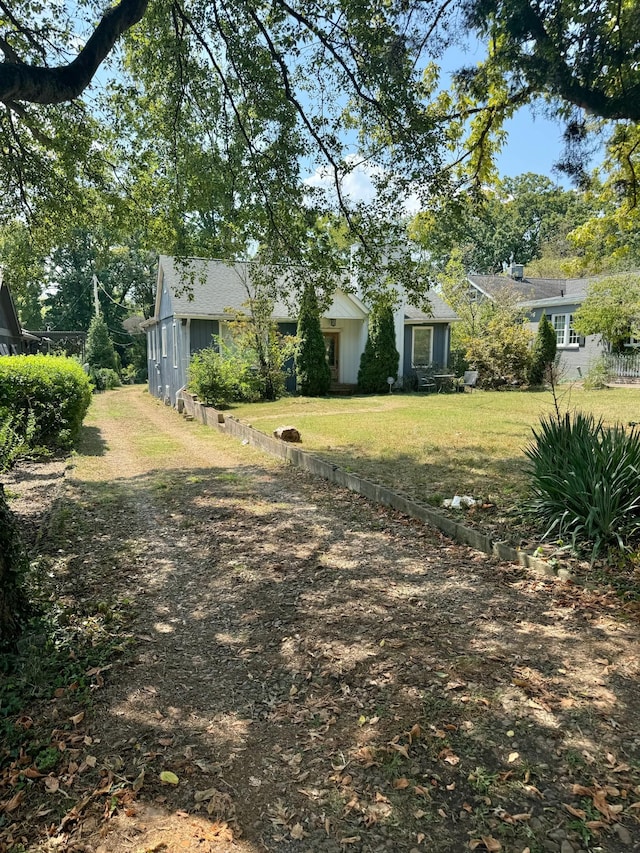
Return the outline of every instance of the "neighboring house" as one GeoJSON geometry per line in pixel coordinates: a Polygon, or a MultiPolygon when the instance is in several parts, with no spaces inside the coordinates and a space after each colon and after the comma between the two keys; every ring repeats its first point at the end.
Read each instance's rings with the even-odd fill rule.
{"type": "MultiPolygon", "coordinates": [[[[250,266],[244,263],[227,263],[216,260],[193,259],[180,260],[162,255],[159,260],[154,316],[142,324],[146,330],[150,393],[175,406],[177,392],[187,384],[189,363],[192,355],[202,349],[213,345],[213,337],[227,339],[234,310],[242,310],[251,290],[250,266]]],[[[334,293],[332,303],[320,318],[334,387],[355,388],[361,355],[366,344],[368,309],[358,297],[339,288],[334,293]]],[[[437,296],[430,297],[432,316],[405,305],[396,310],[396,346],[400,354],[399,377],[410,376],[416,364],[431,363],[447,366],[449,354],[449,325],[457,318],[453,311],[437,296]]],[[[272,314],[281,333],[294,336],[297,326],[296,310],[282,301],[276,301],[272,314]]],[[[295,390],[295,378],[291,377],[287,389],[295,390]]]]}
{"type": "Polygon", "coordinates": [[[28,351],[28,342],[33,340],[33,336],[21,328],[10,291],[7,285],[0,280],[0,355],[18,355],[28,351]]]}
{"type": "Polygon", "coordinates": [[[594,278],[567,279],[526,278],[523,265],[511,264],[506,275],[469,275],[470,294],[479,300],[487,298],[494,300],[505,290],[516,295],[519,305],[529,312],[531,329],[535,334],[542,314],[546,314],[556,333],[557,351],[561,358],[562,377],[566,379],[578,379],[587,373],[590,363],[604,351],[599,335],[579,336],[572,327],[573,315],[586,298],[589,285],[593,282],[594,278]]]}

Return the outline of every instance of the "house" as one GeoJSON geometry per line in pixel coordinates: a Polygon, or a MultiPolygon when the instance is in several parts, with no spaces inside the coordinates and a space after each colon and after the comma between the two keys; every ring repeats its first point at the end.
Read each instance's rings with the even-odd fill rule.
{"type": "Polygon", "coordinates": [[[505,275],[468,275],[471,299],[495,299],[505,291],[515,294],[519,305],[529,313],[531,330],[535,333],[542,314],[546,314],[556,333],[557,350],[559,357],[563,379],[578,379],[587,374],[589,364],[603,353],[603,346],[599,335],[579,336],[572,327],[573,315],[584,301],[593,278],[559,279],[527,278],[522,265],[512,264],[505,275]]]}
{"type": "MultiPolygon", "coordinates": [[[[177,392],[187,384],[189,360],[193,354],[212,345],[214,337],[227,338],[234,310],[241,310],[252,292],[250,264],[192,258],[183,260],[161,255],[159,261],[154,315],[142,325],[146,328],[150,393],[175,406],[177,392]]],[[[355,389],[360,360],[367,338],[368,308],[354,293],[336,288],[330,306],[322,313],[321,324],[334,387],[355,389]]],[[[432,363],[444,366],[448,364],[450,323],[457,319],[455,314],[438,296],[430,297],[432,315],[402,303],[395,313],[396,346],[400,355],[399,376],[411,376],[415,364],[432,363]]],[[[297,333],[296,305],[277,299],[273,309],[273,318],[282,334],[291,335],[297,333]]],[[[295,390],[295,379],[292,375],[287,389],[295,390]]]]}
{"type": "Polygon", "coordinates": [[[32,335],[22,329],[17,314],[8,286],[2,281],[0,275],[0,355],[16,355],[28,352],[28,342],[34,339],[32,335]]]}

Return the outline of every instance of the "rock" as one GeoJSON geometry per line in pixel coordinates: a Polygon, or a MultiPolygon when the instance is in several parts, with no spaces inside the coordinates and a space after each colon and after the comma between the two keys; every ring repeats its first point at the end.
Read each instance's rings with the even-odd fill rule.
{"type": "Polygon", "coordinates": [[[560,853],[575,853],[575,849],[571,843],[571,842],[566,839],[561,842],[560,853]]]}
{"type": "Polygon", "coordinates": [[[301,442],[301,437],[299,431],[294,426],[281,426],[276,428],[273,433],[274,437],[278,438],[284,441],[296,443],[301,442]]]}
{"type": "Polygon", "coordinates": [[[631,835],[628,830],[624,826],[620,824],[616,824],[613,828],[621,843],[628,846],[632,844],[632,839],[631,835]]]}

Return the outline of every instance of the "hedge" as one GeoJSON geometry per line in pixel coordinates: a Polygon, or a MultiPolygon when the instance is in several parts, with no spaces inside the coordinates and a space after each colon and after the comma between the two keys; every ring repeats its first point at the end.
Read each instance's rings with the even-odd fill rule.
{"type": "Polygon", "coordinates": [[[26,423],[30,414],[35,420],[35,427],[31,442],[32,446],[40,446],[53,450],[70,448],[78,437],[83,420],[91,400],[91,387],[88,378],[79,364],[71,359],[58,356],[35,355],[31,356],[0,356],[0,408],[26,423]]]}

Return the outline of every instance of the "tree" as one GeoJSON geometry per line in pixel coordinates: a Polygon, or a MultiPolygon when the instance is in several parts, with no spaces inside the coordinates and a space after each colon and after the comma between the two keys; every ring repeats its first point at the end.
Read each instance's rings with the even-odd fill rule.
{"type": "Polygon", "coordinates": [[[388,390],[388,379],[392,377],[396,381],[398,372],[399,356],[395,342],[395,326],[392,306],[388,300],[379,299],[373,307],[369,315],[369,324],[367,341],[361,357],[358,375],[358,389],[365,393],[379,393],[388,390]]]}
{"type": "Polygon", "coordinates": [[[433,267],[442,271],[457,249],[467,271],[485,274],[499,273],[511,260],[527,265],[548,251],[561,258],[574,252],[567,239],[569,232],[586,221],[594,209],[580,192],[563,190],[545,176],[527,173],[517,177],[504,179],[486,187],[480,195],[472,197],[466,194],[447,198],[416,216],[410,227],[411,236],[426,250],[433,267]]]}
{"type": "Polygon", "coordinates": [[[468,168],[479,183],[486,180],[492,169],[492,157],[504,141],[503,124],[523,104],[543,103],[546,112],[555,114],[565,125],[565,153],[559,167],[577,180],[586,180],[585,164],[588,160],[591,140],[604,130],[618,140],[615,155],[620,164],[628,162],[637,150],[628,132],[636,127],[640,113],[640,21],[636,3],[596,0],[588,4],[578,0],[472,0],[462,4],[464,23],[487,45],[487,58],[474,67],[461,69],[457,74],[458,118],[469,122],[470,129],[467,141],[468,168]]]}
{"type": "Polygon", "coordinates": [[[297,329],[297,345],[295,360],[298,389],[301,394],[308,396],[322,396],[328,394],[331,381],[331,375],[330,368],[327,362],[325,344],[321,329],[319,309],[315,289],[312,284],[306,284],[303,291],[300,306],[297,329]]]}
{"type": "Polygon", "coordinates": [[[274,299],[272,295],[275,291],[276,283],[274,276],[275,270],[265,267],[258,263],[245,266],[248,274],[243,282],[247,295],[247,301],[242,305],[243,311],[236,311],[230,327],[233,338],[233,348],[247,359],[257,375],[260,399],[271,401],[278,399],[283,393],[285,385],[285,365],[292,357],[294,353],[293,338],[286,338],[279,333],[277,325],[273,318],[274,299]]]}
{"type": "Polygon", "coordinates": [[[540,319],[536,336],[532,350],[528,376],[528,383],[533,386],[539,386],[543,384],[554,364],[557,347],[557,340],[555,330],[547,318],[546,314],[543,313],[540,319]]]}
{"type": "Polygon", "coordinates": [[[108,328],[104,320],[101,316],[97,315],[91,320],[87,336],[85,355],[86,361],[93,371],[103,369],[117,370],[117,362],[112,340],[109,336],[108,328]]]}
{"type": "Polygon", "coordinates": [[[631,273],[606,276],[591,284],[585,300],[573,316],[573,328],[581,335],[600,335],[603,341],[611,352],[622,352],[630,336],[640,335],[640,275],[631,273]]]}
{"type": "Polygon", "coordinates": [[[459,253],[457,253],[448,264],[444,274],[439,277],[443,295],[459,316],[460,322],[453,325],[451,338],[452,358],[478,370],[480,384],[486,387],[498,387],[507,382],[523,382],[527,378],[531,356],[530,348],[532,336],[526,325],[526,313],[518,306],[518,298],[509,287],[508,281],[505,277],[505,287],[492,299],[479,299],[472,296],[459,253]]]}

